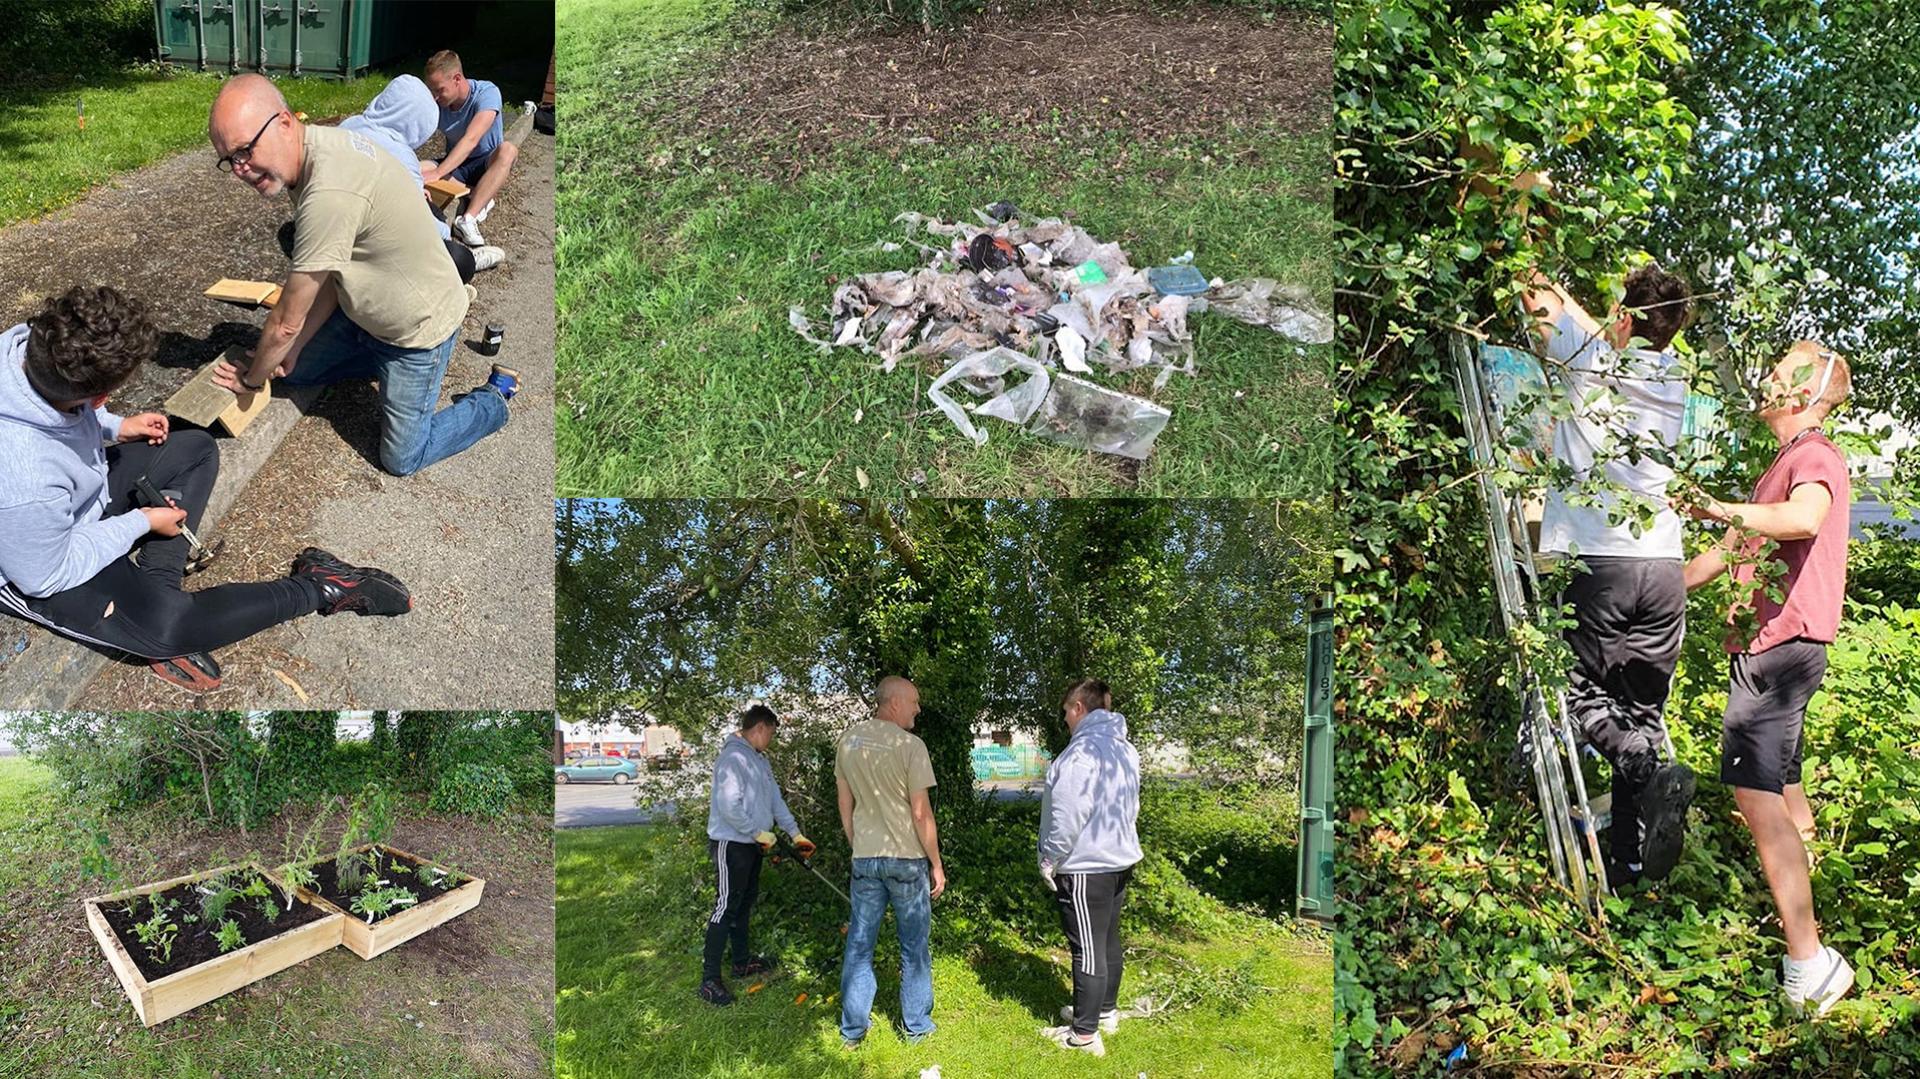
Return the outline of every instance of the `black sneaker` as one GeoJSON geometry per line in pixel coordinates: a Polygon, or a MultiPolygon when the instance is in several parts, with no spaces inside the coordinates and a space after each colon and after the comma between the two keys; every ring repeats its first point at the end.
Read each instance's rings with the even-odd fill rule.
{"type": "Polygon", "coordinates": [[[1641,800],[1644,835],[1641,863],[1643,876],[1651,880],[1664,880],[1679,861],[1685,833],[1687,812],[1695,791],[1695,777],[1687,766],[1678,763],[1659,765],[1648,782],[1641,800]]]}
{"type": "Polygon", "coordinates": [[[698,995],[703,1001],[718,1006],[727,1006],[733,1003],[734,999],[723,983],[717,979],[710,979],[703,982],[699,988],[698,995]]]}
{"type": "Polygon", "coordinates": [[[349,611],[361,615],[397,616],[411,610],[411,598],[407,589],[396,577],[381,570],[353,566],[318,548],[308,547],[294,558],[291,575],[308,577],[317,583],[323,595],[319,614],[330,615],[349,611]]]}
{"type": "Polygon", "coordinates": [[[744,963],[733,964],[732,971],[736,978],[740,978],[765,973],[774,969],[776,965],[772,958],[761,956],[752,956],[744,963]]]}
{"type": "Polygon", "coordinates": [[[1615,857],[1607,857],[1604,864],[1609,891],[1617,894],[1623,889],[1639,884],[1643,878],[1643,871],[1633,869],[1626,863],[1615,857]]]}

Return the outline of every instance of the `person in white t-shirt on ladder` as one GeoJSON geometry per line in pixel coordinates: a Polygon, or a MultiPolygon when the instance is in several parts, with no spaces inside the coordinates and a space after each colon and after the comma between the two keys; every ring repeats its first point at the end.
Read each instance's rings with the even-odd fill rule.
{"type": "Polygon", "coordinates": [[[1578,558],[1583,568],[1562,593],[1578,623],[1565,634],[1575,658],[1567,688],[1573,724],[1612,767],[1612,803],[1607,870],[1610,887],[1666,877],[1679,858],[1695,778],[1686,766],[1663,761],[1664,711],[1684,635],[1686,599],[1680,519],[1667,502],[1672,469],[1641,449],[1679,445],[1688,387],[1670,345],[1691,314],[1691,293],[1683,280],[1650,263],[1627,275],[1623,296],[1603,326],[1556,284],[1537,274],[1524,299],[1543,352],[1572,404],[1573,414],[1554,425],[1554,457],[1572,471],[1573,489],[1549,489],[1541,525],[1541,551],[1578,558]],[[1597,473],[1605,482],[1597,496],[1577,493],[1597,473]],[[1650,526],[1639,520],[1651,510],[1650,526]]]}

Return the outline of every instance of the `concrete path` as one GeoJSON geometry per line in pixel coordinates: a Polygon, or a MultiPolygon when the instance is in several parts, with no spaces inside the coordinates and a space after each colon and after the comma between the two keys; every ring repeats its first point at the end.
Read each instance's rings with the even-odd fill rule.
{"type": "MultiPolygon", "coordinates": [[[[406,479],[387,475],[376,466],[377,400],[371,386],[333,386],[297,411],[284,405],[276,427],[223,443],[222,512],[210,533],[228,542],[221,560],[188,587],[283,575],[293,553],[308,543],[397,574],[414,593],[414,612],[398,619],[306,618],[220,651],[227,684],[213,694],[193,698],[160,682],[142,667],[112,661],[0,618],[0,707],[547,709],[552,705],[553,245],[553,140],[535,133],[523,145],[520,166],[484,228],[489,241],[508,248],[509,264],[483,274],[442,393],[447,397],[483,382],[492,361],[470,347],[488,321],[508,325],[499,361],[520,370],[525,388],[512,404],[510,425],[466,452],[406,479]]],[[[191,151],[133,175],[51,219],[0,232],[0,247],[99,234],[88,221],[138,219],[141,207],[176,207],[181,189],[200,190],[209,156],[191,151]]],[[[277,278],[285,259],[272,241],[276,203],[237,245],[230,236],[217,241],[256,260],[215,275],[277,278]]],[[[196,337],[193,350],[153,384],[138,387],[142,405],[161,395],[211,348],[196,337]]],[[[179,272],[164,284],[171,291],[203,288],[179,272]]],[[[227,180],[234,193],[214,186],[207,196],[258,198],[227,180]]]]}

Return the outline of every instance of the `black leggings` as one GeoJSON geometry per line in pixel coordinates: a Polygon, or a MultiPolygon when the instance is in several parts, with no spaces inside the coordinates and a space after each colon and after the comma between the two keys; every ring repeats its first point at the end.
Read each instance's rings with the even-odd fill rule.
{"type": "Polygon", "coordinates": [[[1097,1031],[1099,1016],[1116,1010],[1120,982],[1124,967],[1124,949],[1119,930],[1119,920],[1125,891],[1132,874],[1132,867],[1115,871],[1083,873],[1058,873],[1055,879],[1056,899],[1072,957],[1073,1013],[1072,1029],[1077,1035],[1091,1035],[1097,1031]]]}
{"type": "MultiPolygon", "coordinates": [[[[221,585],[192,593],[180,588],[191,546],[185,536],[163,537],[151,533],[135,545],[139,564],[128,558],[117,559],[85,583],[43,598],[26,596],[11,585],[0,588],[0,606],[69,637],[149,659],[165,659],[219,648],[318,609],[322,596],[314,583],[296,578],[221,585]]],[[[180,430],[159,447],[141,441],[108,448],[108,516],[135,510],[133,494],[137,480],[146,475],[156,488],[179,491],[179,507],[188,511],[187,527],[198,529],[218,472],[218,447],[211,435],[201,430],[180,430]]]]}
{"type": "Polygon", "coordinates": [[[462,243],[449,239],[443,242],[450,257],[453,261],[463,284],[470,283],[476,272],[476,264],[471,250],[462,243]]]}
{"type": "Polygon", "coordinates": [[[734,966],[744,965],[750,960],[749,941],[749,918],[756,896],[764,853],[758,844],[709,839],[709,846],[716,870],[717,895],[716,904],[706,927],[703,951],[703,980],[714,980],[720,977],[723,952],[730,942],[734,966]]]}

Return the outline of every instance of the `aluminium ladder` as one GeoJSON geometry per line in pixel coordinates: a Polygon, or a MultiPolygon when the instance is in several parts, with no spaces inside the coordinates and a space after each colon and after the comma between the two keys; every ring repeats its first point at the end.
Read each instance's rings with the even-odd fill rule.
{"type": "MultiPolygon", "coordinates": [[[[1582,747],[1571,722],[1564,691],[1548,695],[1524,664],[1517,664],[1522,713],[1517,732],[1518,754],[1530,762],[1556,877],[1589,910],[1601,914],[1600,898],[1609,892],[1597,833],[1607,825],[1589,800],[1581,764],[1582,747]]],[[[1499,488],[1492,475],[1498,464],[1492,423],[1498,414],[1475,346],[1467,335],[1455,333],[1451,340],[1456,377],[1471,454],[1483,500],[1490,562],[1504,629],[1510,634],[1535,619],[1540,586],[1522,506],[1499,488]]]]}

